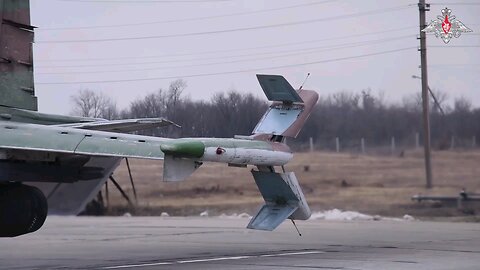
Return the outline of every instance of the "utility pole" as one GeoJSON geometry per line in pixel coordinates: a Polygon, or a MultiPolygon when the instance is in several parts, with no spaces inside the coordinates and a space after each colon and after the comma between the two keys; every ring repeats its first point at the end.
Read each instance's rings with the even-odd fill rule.
{"type": "Polygon", "coordinates": [[[424,136],[424,155],[425,159],[426,181],[426,188],[432,188],[432,181],[431,158],[430,128],[429,115],[429,92],[427,72],[427,62],[426,39],[426,33],[422,31],[426,26],[426,11],[429,11],[430,4],[425,4],[425,0],[419,0],[418,6],[419,8],[420,45],[421,65],[422,94],[423,112],[424,136]]]}

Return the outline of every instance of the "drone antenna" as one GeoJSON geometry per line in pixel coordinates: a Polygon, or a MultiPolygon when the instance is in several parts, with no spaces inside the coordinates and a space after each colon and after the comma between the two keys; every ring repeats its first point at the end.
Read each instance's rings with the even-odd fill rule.
{"type": "Polygon", "coordinates": [[[309,78],[310,74],[311,73],[307,73],[307,75],[300,87],[299,90],[302,90],[303,87],[308,78],[309,78]]]}
{"type": "Polygon", "coordinates": [[[290,218],[290,219],[292,222],[294,226],[297,231],[297,233],[300,235],[298,236],[302,236],[302,235],[299,230],[293,218],[290,218]]]}

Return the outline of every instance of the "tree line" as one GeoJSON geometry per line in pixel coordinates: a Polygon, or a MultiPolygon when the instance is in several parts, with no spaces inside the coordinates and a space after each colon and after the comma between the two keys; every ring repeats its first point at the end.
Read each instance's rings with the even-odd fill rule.
{"type": "MultiPolygon", "coordinates": [[[[172,81],[167,89],[160,89],[143,97],[132,101],[127,108],[119,109],[111,97],[86,89],[71,97],[73,105],[72,115],[110,119],[119,119],[153,117],[163,117],[181,125],[181,128],[171,127],[142,131],[138,134],[171,137],[232,137],[236,135],[249,135],[269,105],[265,99],[258,98],[253,95],[232,91],[216,93],[208,100],[194,100],[182,94],[188,85],[184,79],[172,81]]],[[[375,94],[369,89],[358,91],[342,91],[321,97],[311,116],[297,139],[288,141],[289,145],[297,149],[307,148],[310,136],[320,148],[331,149],[335,147],[335,138],[340,138],[346,147],[358,145],[361,137],[371,146],[386,146],[394,136],[398,146],[414,146],[416,133],[420,134],[420,144],[422,140],[422,113],[421,98],[419,94],[405,97],[402,102],[387,104],[382,93],[375,94]]],[[[445,105],[447,94],[434,90],[438,103],[430,103],[432,146],[436,149],[444,149],[450,146],[451,139],[454,135],[457,146],[470,145],[474,136],[480,139],[480,108],[473,108],[471,102],[463,97],[455,99],[452,106],[445,105]]]]}

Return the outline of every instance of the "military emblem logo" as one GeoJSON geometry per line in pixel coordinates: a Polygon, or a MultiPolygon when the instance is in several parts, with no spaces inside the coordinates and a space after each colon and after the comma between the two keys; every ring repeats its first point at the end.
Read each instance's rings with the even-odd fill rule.
{"type": "Polygon", "coordinates": [[[467,27],[452,14],[451,16],[452,10],[446,7],[441,10],[442,15],[437,16],[437,19],[431,21],[429,25],[422,30],[422,31],[430,33],[434,33],[437,38],[440,37],[446,45],[453,37],[457,38],[460,37],[462,33],[469,32],[473,31],[467,27]]]}

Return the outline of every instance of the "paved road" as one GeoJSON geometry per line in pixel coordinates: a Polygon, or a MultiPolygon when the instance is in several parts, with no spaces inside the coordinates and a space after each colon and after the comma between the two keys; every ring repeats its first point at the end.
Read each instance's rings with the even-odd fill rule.
{"type": "Polygon", "coordinates": [[[275,232],[255,231],[244,229],[248,219],[131,217],[49,217],[44,227],[38,233],[11,239],[0,239],[0,269],[197,269],[436,269],[480,269],[480,225],[473,223],[450,223],[379,221],[347,222],[315,221],[297,222],[303,237],[298,236],[291,223],[286,222],[275,232]]]}

